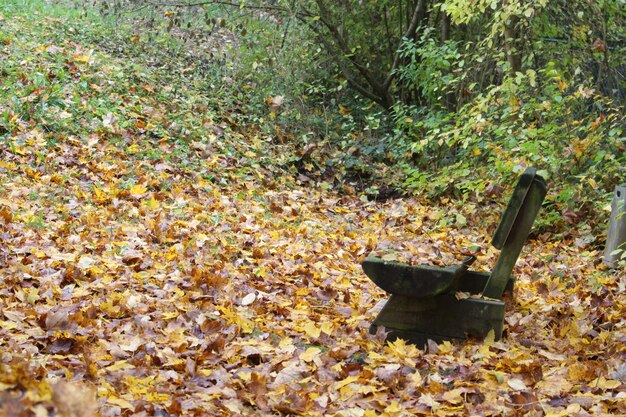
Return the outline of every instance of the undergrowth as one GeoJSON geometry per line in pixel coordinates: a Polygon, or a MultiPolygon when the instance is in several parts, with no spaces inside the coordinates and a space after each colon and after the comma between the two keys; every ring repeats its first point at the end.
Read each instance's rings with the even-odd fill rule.
{"type": "MultiPolygon", "coordinates": [[[[193,152],[188,144],[234,133],[256,138],[256,152],[250,153],[235,141],[224,141],[231,154],[250,164],[281,167],[294,173],[301,183],[321,181],[343,192],[358,192],[369,198],[386,198],[412,194],[433,200],[450,198],[460,203],[504,200],[502,189],[510,185],[525,166],[535,166],[548,181],[549,191],[539,222],[540,229],[564,234],[573,228],[590,228],[596,236],[602,234],[608,215],[607,207],[613,187],[624,180],[626,138],[622,105],[598,91],[576,71],[554,62],[544,62],[537,71],[530,69],[481,90],[467,77],[469,62],[479,62],[485,52],[479,48],[466,53],[454,41],[441,46],[427,30],[418,41],[406,44],[400,52],[406,61],[398,82],[421,92],[431,106],[397,104],[388,113],[350,91],[348,84],[327,62],[316,44],[286,24],[280,32],[269,15],[254,19],[210,5],[194,9],[196,15],[165,7],[117,12],[86,7],[79,9],[25,0],[13,3],[70,18],[57,23],[82,43],[97,45],[118,56],[132,57],[136,70],[119,76],[114,83],[117,88],[126,88],[145,79],[165,87],[152,92],[164,103],[176,103],[178,109],[167,115],[167,121],[154,129],[154,133],[185,144],[179,152],[193,152]],[[451,111],[449,94],[460,89],[472,99],[451,111]]],[[[506,63],[500,63],[502,73],[507,72],[506,63]]]]}

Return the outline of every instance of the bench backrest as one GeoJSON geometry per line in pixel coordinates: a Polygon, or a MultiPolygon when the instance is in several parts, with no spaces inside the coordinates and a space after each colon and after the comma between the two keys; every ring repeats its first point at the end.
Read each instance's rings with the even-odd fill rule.
{"type": "Polygon", "coordinates": [[[494,298],[501,298],[516,262],[526,241],[538,212],[542,204],[547,191],[546,181],[537,173],[535,168],[528,167],[521,176],[516,186],[512,196],[505,210],[502,215],[491,244],[502,251],[501,252],[483,292],[483,296],[494,298]]]}

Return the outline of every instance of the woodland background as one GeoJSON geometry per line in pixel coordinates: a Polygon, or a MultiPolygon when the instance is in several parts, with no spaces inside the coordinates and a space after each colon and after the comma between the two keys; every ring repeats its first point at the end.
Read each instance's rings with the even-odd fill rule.
{"type": "Polygon", "coordinates": [[[353,183],[372,197],[382,198],[403,193],[461,198],[492,192],[493,181],[512,180],[521,165],[533,165],[556,182],[559,192],[550,194],[546,222],[560,227],[597,217],[614,185],[624,179],[624,140],[626,7],[623,1],[482,1],[289,1],[262,1],[226,2],[108,1],[91,3],[118,25],[129,25],[135,35],[135,46],[149,63],[166,71],[183,64],[187,80],[210,94],[215,106],[228,107],[245,122],[259,123],[277,142],[296,142],[301,150],[290,162],[302,174],[320,177],[333,184],[353,183]],[[164,42],[175,49],[161,49],[164,42]]]}

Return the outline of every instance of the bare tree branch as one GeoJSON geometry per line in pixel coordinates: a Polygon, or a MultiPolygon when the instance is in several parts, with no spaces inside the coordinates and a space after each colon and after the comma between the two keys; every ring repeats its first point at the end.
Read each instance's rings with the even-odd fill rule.
{"type": "Polygon", "coordinates": [[[409,26],[403,37],[400,40],[395,52],[393,61],[392,66],[390,70],[388,75],[383,83],[383,86],[388,89],[395,76],[395,70],[399,64],[400,50],[403,38],[408,38],[410,39],[414,37],[416,32],[417,28],[423,19],[425,15],[426,9],[426,0],[419,0],[414,10],[412,18],[409,26]]]}
{"type": "MultiPolygon", "coordinates": [[[[376,73],[372,71],[350,47],[345,34],[341,32],[333,17],[333,13],[325,0],[314,0],[320,16],[302,7],[297,11],[287,6],[258,3],[254,4],[223,0],[171,1],[145,0],[150,4],[156,7],[174,7],[179,8],[200,6],[209,4],[241,9],[262,10],[294,16],[314,31],[331,56],[335,56],[336,64],[351,86],[362,95],[389,109],[393,103],[393,99],[390,93],[390,87],[396,75],[396,70],[400,62],[401,38],[393,55],[393,61],[388,73],[384,80],[378,78],[376,73]],[[321,30],[322,26],[326,30],[321,30]]],[[[416,4],[408,26],[403,36],[407,38],[413,38],[426,13],[427,0],[418,0],[416,4]]]]}
{"type": "Polygon", "coordinates": [[[343,54],[352,64],[360,74],[372,88],[371,94],[373,94],[380,99],[374,100],[385,108],[389,108],[391,104],[388,89],[379,81],[375,77],[367,67],[363,65],[349,47],[345,37],[339,31],[336,26],[330,19],[332,18],[331,14],[323,0],[316,0],[320,13],[320,20],[330,32],[343,54]]]}

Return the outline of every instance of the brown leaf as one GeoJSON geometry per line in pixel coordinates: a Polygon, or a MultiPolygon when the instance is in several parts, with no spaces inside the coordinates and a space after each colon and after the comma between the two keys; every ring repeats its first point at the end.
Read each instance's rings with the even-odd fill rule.
{"type": "Polygon", "coordinates": [[[12,222],[13,218],[12,213],[6,208],[1,208],[0,211],[0,220],[1,220],[3,224],[7,225],[12,222]]]}
{"type": "Polygon", "coordinates": [[[606,52],[606,44],[602,39],[598,38],[594,41],[592,47],[595,51],[603,53],[606,52]]]}
{"type": "Polygon", "coordinates": [[[291,393],[284,398],[278,405],[274,406],[274,410],[286,414],[292,414],[300,415],[305,414],[309,407],[308,400],[308,396],[304,393],[299,394],[291,393]]]}
{"type": "Polygon", "coordinates": [[[489,183],[486,188],[485,191],[485,196],[490,197],[500,197],[504,191],[503,187],[496,183],[489,183]]]}
{"type": "Polygon", "coordinates": [[[46,330],[50,331],[59,330],[69,330],[75,328],[77,324],[70,320],[70,308],[60,308],[55,311],[48,313],[45,319],[45,326],[46,330]]]}
{"type": "Polygon", "coordinates": [[[246,385],[247,392],[250,398],[259,409],[266,412],[269,408],[267,401],[267,377],[256,372],[252,372],[250,381],[246,385]]]}
{"type": "Polygon", "coordinates": [[[181,415],[182,411],[182,407],[181,403],[178,399],[174,398],[172,398],[170,405],[166,407],[167,412],[171,415],[181,415]]]}
{"type": "Polygon", "coordinates": [[[510,399],[511,403],[519,407],[520,411],[528,412],[534,410],[540,410],[541,406],[536,397],[533,393],[525,392],[519,392],[510,395],[510,399]]]}
{"type": "Polygon", "coordinates": [[[17,395],[15,395],[10,392],[2,392],[0,395],[0,417],[21,417],[27,415],[27,410],[23,403],[20,400],[17,395]]]}
{"type": "Polygon", "coordinates": [[[270,386],[271,388],[275,388],[285,384],[291,384],[301,379],[303,374],[307,370],[307,366],[296,361],[292,361],[285,366],[276,376],[273,382],[270,386]]]}
{"type": "Polygon", "coordinates": [[[60,417],[89,417],[97,415],[98,407],[96,400],[96,392],[95,388],[81,383],[60,381],[53,386],[52,401],[56,408],[60,417]]]}

